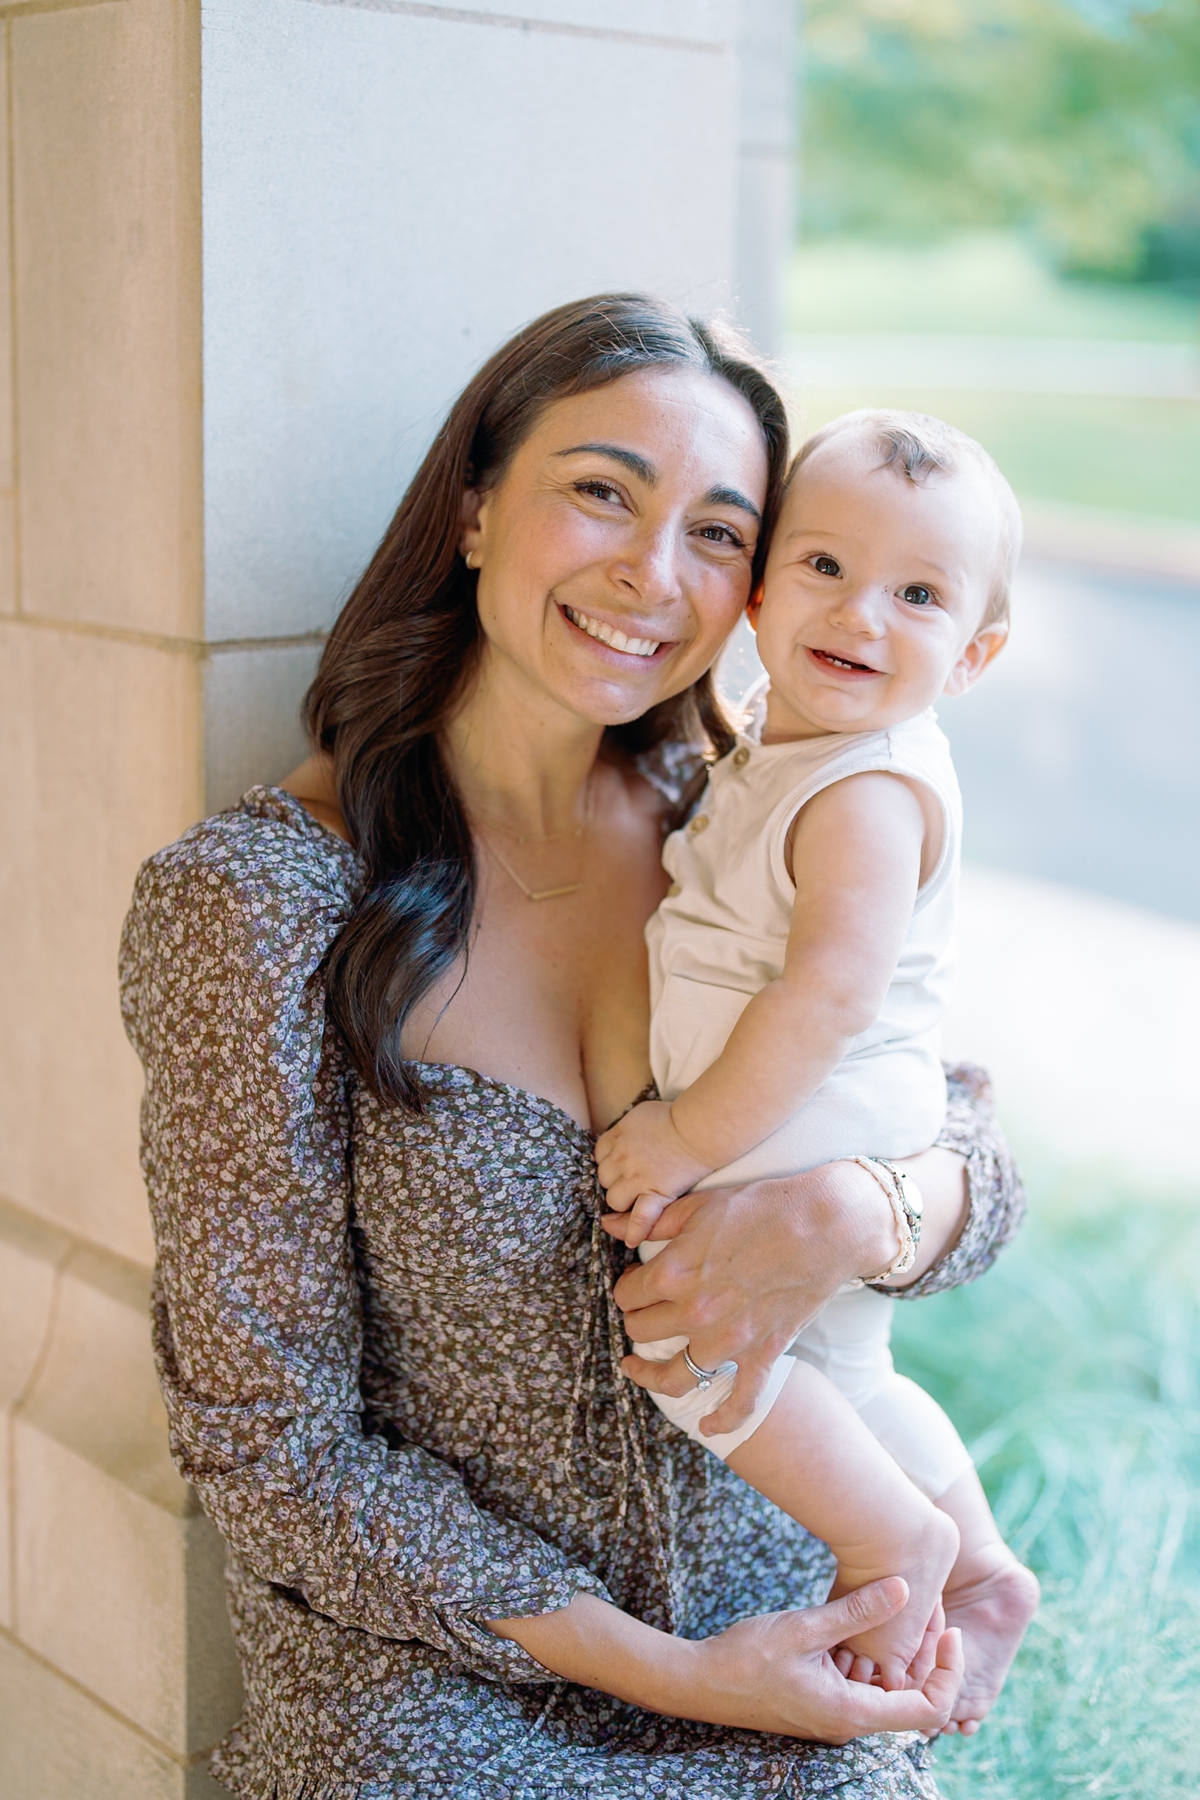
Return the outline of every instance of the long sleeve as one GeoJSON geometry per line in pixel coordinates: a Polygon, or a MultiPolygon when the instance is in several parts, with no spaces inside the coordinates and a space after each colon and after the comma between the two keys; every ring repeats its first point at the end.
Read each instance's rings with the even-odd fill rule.
{"type": "Polygon", "coordinates": [[[913,1285],[890,1291],[899,1299],[915,1299],[968,1283],[984,1273],[1021,1226],[1026,1210],[1025,1192],[1004,1135],[993,1113],[989,1078],[976,1065],[962,1064],[947,1068],[948,1104],[945,1122],[936,1144],[965,1156],[969,1199],[967,1221],[957,1243],[913,1285]]]}
{"type": "Polygon", "coordinates": [[[143,867],[121,945],[126,1028],[144,1066],[143,1159],[159,1249],[154,1318],[155,1345],[177,1465],[240,1560],[262,1579],[299,1593],[313,1609],[347,1626],[389,1638],[422,1640],[478,1675],[507,1680],[551,1679],[520,1647],[489,1632],[482,1620],[558,1610],[580,1591],[604,1592],[602,1584],[531,1530],[477,1508],[454,1468],[430,1453],[363,1434],[359,1381],[362,1338],[360,1295],[351,1237],[348,1077],[334,1034],[326,1030],[319,964],[348,909],[354,859],[325,833],[279,818],[235,812],[208,822],[143,867]]]}

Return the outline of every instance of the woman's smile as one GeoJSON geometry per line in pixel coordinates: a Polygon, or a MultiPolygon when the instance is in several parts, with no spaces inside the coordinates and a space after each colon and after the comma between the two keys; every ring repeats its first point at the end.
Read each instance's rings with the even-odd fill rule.
{"type": "Polygon", "coordinates": [[[657,655],[661,650],[673,647],[673,641],[659,637],[634,635],[579,609],[560,603],[559,610],[570,624],[591,639],[621,656],[648,659],[657,655]]]}

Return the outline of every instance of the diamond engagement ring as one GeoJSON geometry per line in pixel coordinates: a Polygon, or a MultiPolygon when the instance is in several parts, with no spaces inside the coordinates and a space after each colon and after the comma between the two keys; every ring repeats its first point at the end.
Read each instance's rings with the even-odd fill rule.
{"type": "Polygon", "coordinates": [[[685,1347],[683,1351],[684,1360],[691,1373],[696,1377],[698,1391],[703,1392],[708,1390],[711,1386],[713,1381],[726,1365],[721,1365],[717,1369],[710,1371],[703,1368],[696,1364],[685,1347]]]}

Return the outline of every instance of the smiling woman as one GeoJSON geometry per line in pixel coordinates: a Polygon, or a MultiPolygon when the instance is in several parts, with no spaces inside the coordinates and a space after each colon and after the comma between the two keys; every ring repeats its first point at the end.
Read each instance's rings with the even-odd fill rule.
{"type": "MultiPolygon", "coordinates": [[[[123,945],[126,1018],[147,1074],[145,1157],[159,1249],[155,1342],[177,1457],[224,1537],[248,1713],[213,1765],[242,1800],[546,1800],[569,1789],[617,1800],[827,1794],[842,1783],[871,1800],[930,1800],[921,1738],[947,1722],[962,1668],[953,1631],[916,1688],[890,1693],[844,1677],[829,1650],[905,1605],[904,1583],[884,1580],[824,1606],[829,1563],[816,1541],[662,1422],[633,1373],[618,1298],[638,1342],[683,1332],[705,1364],[736,1358],[744,1413],[770,1361],[843,1281],[880,1270],[894,1250],[895,1218],[876,1181],[851,1163],[703,1197],[656,1263],[636,1270],[603,1228],[592,1135],[634,1103],[649,1081],[646,922],[663,896],[662,836],[732,736],[709,686],[712,661],[756,588],[788,454],[782,402],[740,346],[653,299],[617,294],[549,313],[496,353],[456,403],[331,637],[307,704],[315,753],[283,788],[258,788],[151,860],[141,874],[123,945]]],[[[926,1203],[918,1278],[939,1287],[980,1272],[1013,1223],[1020,1195],[980,1098],[959,1083],[941,1144],[916,1158],[926,1203]]]]}
{"type": "MultiPolygon", "coordinates": [[[[414,1060],[456,1059],[460,1017],[479,1012],[474,989],[487,973],[477,944],[473,981],[464,989],[458,964],[487,865],[476,866],[471,842],[516,837],[518,848],[502,858],[525,894],[574,887],[589,874],[605,920],[624,920],[627,905],[655,904],[658,876],[622,841],[646,808],[645,784],[622,773],[629,755],[706,740],[718,751],[732,741],[712,694],[710,667],[750,596],[782,485],[788,433],[779,396],[742,350],[653,302],[618,296],[549,313],[497,353],[462,394],[332,635],[306,706],[311,736],[331,758],[337,808],[370,873],[366,894],[327,957],[328,1006],[364,1079],[389,1098],[416,1105],[420,1086],[414,1060]],[[586,819],[585,869],[553,847],[586,819]],[[528,721],[535,743],[522,745],[511,724],[528,721]]],[[[589,1099],[564,1018],[528,1018],[529,1053],[516,1064],[509,1046],[474,1064],[547,1094],[582,1122],[606,1123],[628,1100],[632,1060],[589,1099]]],[[[641,1005],[615,959],[587,1035],[640,1024],[641,1005]]],[[[293,791],[331,803],[328,764],[306,767],[293,791]]],[[[564,952],[579,921],[559,914],[564,952]]],[[[583,1066],[598,1062],[585,1038],[583,1066]]]]}

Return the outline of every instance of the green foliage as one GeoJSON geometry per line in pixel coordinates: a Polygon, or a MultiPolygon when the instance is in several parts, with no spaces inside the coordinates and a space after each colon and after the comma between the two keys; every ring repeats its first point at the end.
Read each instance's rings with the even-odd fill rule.
{"type": "Polygon", "coordinates": [[[805,230],[816,234],[855,233],[895,240],[973,229],[1019,228],[1031,232],[1063,267],[1120,275],[1185,273],[1193,252],[1200,272],[1200,11],[1197,0],[807,0],[803,171],[805,230]]]}
{"type": "Polygon", "coordinates": [[[1048,1800],[1057,1795],[1099,1796],[1101,1800],[1159,1800],[1195,1794],[1200,1777],[1200,1539],[1193,1500],[1200,1475],[1200,1313],[1196,1298],[1197,1211],[1104,1192],[1089,1182],[1074,1195],[1059,1194],[980,1285],[897,1311],[897,1361],[941,1399],[971,1442],[1003,1531],[1043,1581],[1045,1601],[999,1704],[976,1739],[945,1741],[938,1749],[938,1781],[946,1800],[1048,1800]]]}

